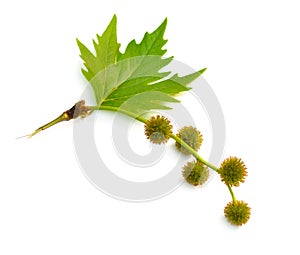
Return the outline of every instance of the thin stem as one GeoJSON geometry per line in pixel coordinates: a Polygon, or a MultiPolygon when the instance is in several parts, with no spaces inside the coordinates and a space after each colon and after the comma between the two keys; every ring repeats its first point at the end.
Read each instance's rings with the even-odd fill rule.
{"type": "Polygon", "coordinates": [[[232,189],[230,185],[227,185],[228,188],[232,198],[233,203],[237,202],[236,201],[236,198],[235,197],[232,189]]]}
{"type": "Polygon", "coordinates": [[[32,133],[27,136],[29,138],[30,138],[40,132],[60,122],[67,120],[67,116],[68,117],[66,113],[65,112],[60,115],[60,116],[46,124],[42,126],[37,129],[32,133]]]}
{"type": "MultiPolygon", "coordinates": [[[[215,166],[205,160],[192,148],[180,138],[177,136],[173,134],[170,137],[174,140],[179,143],[186,149],[198,160],[204,164],[217,172],[219,172],[219,169],[215,166]]],[[[96,105],[95,107],[91,107],[92,110],[100,109],[103,110],[117,111],[134,118],[141,122],[146,123],[147,121],[146,119],[142,117],[125,110],[119,108],[108,106],[101,106],[99,109],[96,105]]]]}
{"type": "MultiPolygon", "coordinates": [[[[29,138],[46,129],[60,122],[65,121],[76,118],[79,116],[84,117],[90,114],[96,110],[107,110],[122,113],[135,119],[143,123],[147,123],[147,119],[146,119],[131,112],[126,110],[115,107],[109,106],[84,106],[84,99],[75,104],[72,108],[67,111],[63,112],[60,116],[48,123],[42,126],[37,129],[32,133],[27,136],[29,138]],[[76,109],[80,109],[76,113],[76,109]]],[[[170,137],[174,140],[179,143],[188,151],[198,160],[204,164],[218,173],[220,173],[220,171],[217,167],[203,159],[199,154],[184,141],[173,133],[170,137]]],[[[235,204],[236,200],[231,186],[227,185],[233,201],[235,204]]]]}
{"type": "Polygon", "coordinates": [[[174,140],[179,143],[187,150],[198,160],[210,168],[214,170],[219,173],[219,169],[215,166],[205,160],[192,148],[185,142],[180,138],[177,136],[173,134],[170,137],[174,140]]]}
{"type": "Polygon", "coordinates": [[[142,117],[128,111],[124,110],[120,108],[108,106],[100,106],[100,107],[99,109],[96,105],[95,107],[91,107],[92,111],[93,109],[96,110],[106,110],[118,112],[122,113],[131,117],[141,122],[146,123],[147,121],[146,119],[142,117]]]}
{"type": "MultiPolygon", "coordinates": [[[[60,122],[64,121],[68,121],[72,119],[76,119],[78,117],[85,117],[90,114],[91,110],[91,108],[87,106],[85,106],[85,102],[86,101],[82,100],[73,105],[70,109],[62,113],[60,116],[46,124],[42,126],[37,129],[32,133],[23,137],[26,137],[30,138],[40,132],[60,122]]],[[[23,138],[22,137],[18,137],[21,138],[23,138]]]]}
{"type": "MultiPolygon", "coordinates": [[[[179,143],[187,150],[198,160],[204,164],[218,173],[220,173],[220,171],[217,167],[203,159],[198,153],[179,137],[173,134],[170,137],[174,140],[179,143]]],[[[147,121],[145,118],[138,116],[137,115],[125,110],[119,109],[115,107],[105,106],[101,106],[99,109],[96,105],[95,107],[90,107],[91,109],[91,111],[98,110],[102,110],[117,111],[136,119],[137,120],[141,122],[146,123],[147,121]]],[[[227,185],[226,185],[228,188],[232,198],[234,204],[236,201],[236,199],[232,189],[231,186],[227,185]]]]}

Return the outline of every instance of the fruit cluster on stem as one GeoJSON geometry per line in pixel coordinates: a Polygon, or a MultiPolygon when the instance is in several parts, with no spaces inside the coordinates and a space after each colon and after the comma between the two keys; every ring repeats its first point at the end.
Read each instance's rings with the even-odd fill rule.
{"type": "Polygon", "coordinates": [[[183,167],[182,174],[186,182],[194,186],[199,186],[204,184],[207,180],[209,176],[209,168],[217,172],[220,176],[221,180],[227,186],[231,196],[232,201],[227,204],[224,209],[224,214],[227,220],[233,225],[240,226],[246,223],[250,219],[251,209],[247,203],[241,200],[237,200],[232,189],[233,186],[237,187],[244,182],[247,175],[247,169],[243,161],[236,157],[230,157],[224,160],[219,167],[216,166],[203,159],[197,152],[202,144],[203,140],[201,132],[192,126],[187,126],[180,129],[177,134],[173,134],[172,128],[173,128],[169,120],[161,115],[153,116],[148,120],[125,110],[109,106],[86,106],[84,100],[81,100],[68,110],[64,112],[54,120],[42,126],[29,135],[25,136],[29,138],[46,129],[62,121],[68,121],[80,117],[86,117],[96,110],[102,110],[117,111],[133,118],[145,124],[145,135],[152,143],[159,144],[166,143],[169,139],[173,139],[175,141],[175,145],[179,152],[188,155],[192,155],[196,160],[189,162],[183,167]]]}
{"type": "Polygon", "coordinates": [[[139,121],[145,122],[145,135],[150,142],[158,144],[165,143],[171,138],[175,141],[176,148],[182,153],[186,155],[193,155],[196,161],[188,162],[183,168],[182,175],[189,184],[196,186],[202,185],[207,181],[209,174],[208,167],[217,172],[220,176],[222,182],[224,182],[228,189],[233,200],[227,204],[224,209],[224,214],[227,220],[233,225],[240,226],[244,224],[250,219],[251,209],[245,201],[240,201],[236,199],[232,189],[232,185],[236,187],[245,181],[247,174],[245,163],[240,158],[234,157],[230,157],[224,160],[219,167],[217,167],[206,161],[197,153],[203,141],[203,137],[199,130],[191,126],[187,126],[180,129],[175,136],[172,132],[172,126],[169,120],[163,116],[158,115],[147,120],[140,118],[139,121]]]}

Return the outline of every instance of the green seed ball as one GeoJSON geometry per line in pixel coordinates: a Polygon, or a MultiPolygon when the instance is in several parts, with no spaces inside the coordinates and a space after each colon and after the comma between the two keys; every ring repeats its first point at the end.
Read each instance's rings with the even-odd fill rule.
{"type": "Polygon", "coordinates": [[[226,184],[232,186],[239,186],[242,181],[242,183],[244,182],[247,175],[246,167],[243,161],[240,159],[236,157],[229,157],[223,161],[219,169],[220,177],[221,175],[221,180],[226,184]]]}
{"type": "Polygon", "coordinates": [[[224,214],[227,220],[232,224],[238,226],[240,226],[244,224],[249,220],[251,212],[251,208],[248,205],[248,204],[243,201],[236,201],[234,202],[229,202],[224,209],[224,214]]]}
{"type": "Polygon", "coordinates": [[[206,182],[209,176],[209,171],[207,167],[202,162],[198,161],[194,161],[192,162],[188,162],[183,168],[182,174],[186,181],[191,184],[195,186],[202,185],[206,182]]]}
{"type": "Polygon", "coordinates": [[[148,139],[153,143],[157,144],[166,143],[172,134],[172,125],[171,125],[169,120],[163,116],[157,115],[156,117],[152,116],[146,123],[144,127],[145,129],[145,134],[147,138],[148,139]]]}
{"type": "MultiPolygon", "coordinates": [[[[200,148],[201,145],[203,140],[202,135],[199,130],[191,126],[185,126],[178,131],[177,136],[190,146],[192,148],[196,151],[200,148]]],[[[186,149],[178,142],[176,142],[175,145],[177,149],[181,152],[186,155],[190,155],[191,153],[186,149]]]]}

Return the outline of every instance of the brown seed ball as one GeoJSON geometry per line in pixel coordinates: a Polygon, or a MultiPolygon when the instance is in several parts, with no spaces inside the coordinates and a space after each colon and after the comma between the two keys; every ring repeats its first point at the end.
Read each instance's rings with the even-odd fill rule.
{"type": "Polygon", "coordinates": [[[248,205],[248,204],[243,201],[237,201],[233,202],[233,201],[227,204],[224,210],[224,214],[227,220],[232,224],[238,226],[240,226],[244,224],[249,220],[251,212],[251,208],[248,205]]]}
{"type": "MultiPolygon", "coordinates": [[[[200,148],[201,145],[203,140],[202,135],[199,130],[191,126],[185,126],[178,131],[177,136],[190,146],[192,148],[196,151],[200,148]]],[[[177,149],[181,152],[186,155],[190,155],[191,153],[186,149],[178,142],[176,142],[175,145],[177,149]]]]}
{"type": "Polygon", "coordinates": [[[187,182],[195,186],[201,185],[205,183],[207,180],[209,176],[209,171],[206,165],[199,161],[192,161],[194,162],[189,162],[183,167],[183,171],[182,172],[183,176],[187,182]]]}
{"type": "Polygon", "coordinates": [[[144,127],[145,129],[145,134],[147,138],[148,139],[153,143],[157,144],[166,143],[172,134],[172,125],[171,125],[169,120],[163,116],[157,115],[156,117],[152,116],[146,123],[144,127]]]}
{"type": "Polygon", "coordinates": [[[247,175],[246,167],[243,161],[240,159],[236,157],[229,157],[223,161],[219,169],[220,177],[221,175],[221,180],[226,184],[232,186],[239,186],[241,182],[244,182],[247,175]]]}

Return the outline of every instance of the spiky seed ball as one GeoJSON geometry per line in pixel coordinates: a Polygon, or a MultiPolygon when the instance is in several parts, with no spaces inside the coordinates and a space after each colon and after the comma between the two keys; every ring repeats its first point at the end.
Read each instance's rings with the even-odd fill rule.
{"type": "Polygon", "coordinates": [[[231,186],[239,186],[241,182],[244,182],[247,175],[246,167],[243,161],[240,159],[236,157],[229,157],[223,161],[219,169],[220,176],[222,181],[231,186]]]}
{"type": "Polygon", "coordinates": [[[224,210],[224,214],[227,220],[232,224],[238,226],[240,226],[244,224],[249,220],[251,212],[251,208],[248,205],[248,204],[243,201],[237,201],[233,202],[233,201],[227,204],[224,210]]]}
{"type": "Polygon", "coordinates": [[[209,171],[207,167],[201,162],[199,161],[191,161],[193,162],[188,162],[183,168],[182,175],[183,173],[183,176],[187,182],[195,186],[201,185],[205,183],[207,180],[209,176],[209,171]]]}
{"type": "Polygon", "coordinates": [[[145,129],[145,134],[149,140],[153,143],[157,144],[166,143],[170,137],[172,133],[172,125],[171,125],[169,120],[163,116],[157,115],[156,117],[152,116],[146,123],[144,127],[145,129]]]}
{"type": "MultiPolygon", "coordinates": [[[[202,143],[203,140],[202,135],[197,129],[191,126],[185,126],[178,131],[177,136],[180,138],[191,147],[195,150],[197,151],[200,147],[202,143]]],[[[183,147],[180,143],[176,142],[175,145],[177,149],[181,152],[186,155],[190,155],[191,153],[183,147]]]]}

